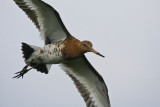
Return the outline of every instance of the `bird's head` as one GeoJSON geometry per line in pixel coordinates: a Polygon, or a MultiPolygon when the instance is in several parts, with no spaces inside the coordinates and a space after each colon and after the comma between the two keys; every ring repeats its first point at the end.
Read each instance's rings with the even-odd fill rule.
{"type": "Polygon", "coordinates": [[[81,44],[82,47],[85,52],[92,52],[102,57],[104,57],[104,56],[92,48],[93,45],[92,44],[90,41],[82,41],[81,44]]]}

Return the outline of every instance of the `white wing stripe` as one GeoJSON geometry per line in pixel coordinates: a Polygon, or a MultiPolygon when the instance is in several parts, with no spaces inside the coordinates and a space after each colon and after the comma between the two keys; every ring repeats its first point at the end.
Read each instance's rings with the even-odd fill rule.
{"type": "Polygon", "coordinates": [[[54,43],[58,41],[66,39],[67,36],[71,36],[70,35],[63,23],[57,11],[49,5],[40,0],[14,0],[17,5],[23,10],[34,23],[39,30],[40,32],[40,36],[44,39],[46,44],[54,43]]]}
{"type": "Polygon", "coordinates": [[[80,58],[73,61],[66,63],[65,63],[61,65],[63,70],[71,77],[79,91],[84,99],[86,103],[87,107],[96,107],[94,106],[101,107],[110,107],[110,103],[109,101],[107,89],[105,83],[101,80],[103,79],[99,79],[95,72],[96,71],[92,71],[88,65],[84,62],[83,58],[80,58]]]}

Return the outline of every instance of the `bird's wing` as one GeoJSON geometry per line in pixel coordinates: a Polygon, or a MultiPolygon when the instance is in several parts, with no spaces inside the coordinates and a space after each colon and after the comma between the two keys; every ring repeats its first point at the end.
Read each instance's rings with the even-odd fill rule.
{"type": "Polygon", "coordinates": [[[81,95],[84,99],[86,103],[87,107],[110,107],[110,102],[108,94],[108,90],[104,81],[100,74],[98,73],[88,61],[85,56],[83,56],[79,58],[72,61],[71,61],[61,64],[62,69],[71,77],[75,84],[78,89],[78,90],[81,94],[81,95]]]}
{"type": "Polygon", "coordinates": [[[46,3],[40,0],[14,0],[17,5],[23,10],[34,23],[39,30],[41,34],[42,38],[46,39],[45,40],[45,44],[53,43],[58,41],[63,40],[68,36],[70,36],[70,34],[64,25],[60,17],[58,12],[56,10],[46,3]]]}

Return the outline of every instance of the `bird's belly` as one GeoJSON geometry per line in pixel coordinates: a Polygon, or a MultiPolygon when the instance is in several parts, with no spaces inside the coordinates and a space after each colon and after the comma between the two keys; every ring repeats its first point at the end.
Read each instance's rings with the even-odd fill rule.
{"type": "Polygon", "coordinates": [[[32,60],[36,63],[47,64],[58,64],[64,61],[64,58],[62,56],[58,56],[53,54],[45,54],[40,56],[38,56],[34,61],[34,59],[32,60]]]}
{"type": "Polygon", "coordinates": [[[62,49],[64,48],[63,44],[59,44],[57,47],[57,44],[51,44],[47,45],[44,45],[46,46],[36,51],[32,54],[32,58],[31,59],[32,63],[48,64],[56,64],[60,63],[64,61],[64,58],[62,53],[62,49]]]}

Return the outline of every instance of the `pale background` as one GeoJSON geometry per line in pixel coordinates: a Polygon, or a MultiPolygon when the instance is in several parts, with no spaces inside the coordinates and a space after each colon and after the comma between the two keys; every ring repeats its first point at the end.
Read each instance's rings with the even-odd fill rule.
{"type": "MultiPolygon", "coordinates": [[[[93,42],[95,49],[105,55],[105,59],[91,53],[86,54],[88,59],[103,77],[108,87],[112,107],[160,107],[160,0],[44,0],[54,7],[59,13],[65,25],[72,35],[81,40],[89,40],[93,42]]],[[[33,70],[26,74],[23,79],[13,79],[14,73],[20,71],[25,65],[22,57],[21,46],[21,42],[25,42],[34,45],[43,46],[43,42],[39,37],[39,32],[31,21],[27,17],[21,9],[11,0],[0,0],[0,37],[1,35],[0,44],[0,107],[85,107],[85,104],[70,78],[56,65],[53,66],[48,75],[37,72],[33,70]]]]}

